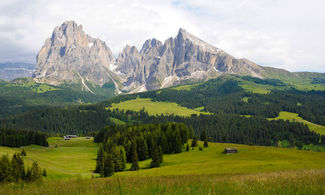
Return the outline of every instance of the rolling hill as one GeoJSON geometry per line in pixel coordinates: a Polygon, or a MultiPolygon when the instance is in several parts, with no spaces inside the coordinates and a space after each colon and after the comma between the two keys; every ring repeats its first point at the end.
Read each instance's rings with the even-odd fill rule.
{"type": "MultiPolygon", "coordinates": [[[[61,138],[49,138],[50,147],[29,146],[23,147],[27,153],[25,160],[28,165],[34,160],[38,161],[41,167],[46,169],[48,173],[41,186],[33,184],[29,184],[22,187],[18,184],[2,185],[0,191],[14,194],[27,193],[68,194],[82,191],[90,194],[102,192],[121,193],[139,192],[141,194],[148,194],[160,192],[173,193],[181,192],[185,189],[192,193],[204,193],[210,190],[228,193],[244,190],[246,192],[257,193],[261,192],[261,186],[269,192],[276,189],[278,193],[305,192],[321,192],[324,188],[324,165],[325,153],[305,151],[297,151],[293,149],[287,149],[271,147],[250,146],[233,144],[209,143],[209,147],[199,151],[197,146],[192,150],[178,154],[164,155],[164,162],[160,168],[148,169],[151,160],[140,161],[140,171],[126,171],[117,173],[110,179],[89,179],[98,176],[91,172],[95,167],[95,161],[98,145],[83,137],[66,141],[61,138]],[[222,154],[225,147],[236,147],[239,151],[235,154],[222,154]],[[69,188],[63,187],[69,182],[69,188]],[[285,185],[280,184],[285,180],[285,185]],[[244,186],[249,184],[249,188],[244,186]],[[205,180],[204,184],[200,181],[205,180]]],[[[12,154],[22,149],[0,147],[0,154],[12,154]]],[[[204,144],[199,141],[199,145],[204,144]]],[[[127,169],[131,166],[127,164],[127,169]]]]}

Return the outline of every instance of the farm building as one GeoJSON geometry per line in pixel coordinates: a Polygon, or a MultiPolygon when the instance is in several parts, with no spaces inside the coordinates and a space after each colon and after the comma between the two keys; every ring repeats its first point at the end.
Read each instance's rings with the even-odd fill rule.
{"type": "Polygon", "coordinates": [[[79,136],[75,135],[66,135],[67,138],[77,138],[79,136]]]}
{"type": "Polygon", "coordinates": [[[230,153],[237,153],[237,151],[238,153],[237,148],[228,148],[226,147],[224,151],[224,153],[227,153],[225,154],[230,153]]]}

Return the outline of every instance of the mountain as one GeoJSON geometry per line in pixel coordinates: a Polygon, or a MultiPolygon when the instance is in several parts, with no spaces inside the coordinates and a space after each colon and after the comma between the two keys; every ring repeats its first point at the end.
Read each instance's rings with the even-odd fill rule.
{"type": "Polygon", "coordinates": [[[325,79],[325,74],[317,73],[292,73],[285,70],[260,66],[246,59],[238,59],[220,49],[213,46],[205,42],[183,29],[180,29],[176,37],[168,39],[163,43],[156,39],[150,39],[145,42],[140,50],[133,46],[126,45],[123,50],[115,60],[110,49],[103,41],[91,37],[84,32],[81,25],[77,25],[74,21],[66,21],[62,25],[55,28],[52,34],[51,38],[47,39],[44,45],[37,55],[37,59],[36,70],[33,76],[35,81],[54,85],[73,85],[77,84],[83,90],[95,94],[103,88],[111,88],[110,92],[115,90],[114,94],[123,92],[126,93],[133,93],[147,91],[185,84],[204,81],[224,75],[231,74],[245,76],[251,76],[259,78],[276,78],[296,88],[307,90],[316,89],[321,90],[325,89],[324,85],[325,79]],[[97,91],[93,90],[96,87],[97,91]]]}
{"type": "Polygon", "coordinates": [[[0,66],[0,79],[9,81],[14,79],[16,78],[27,77],[31,77],[35,68],[35,66],[34,64],[24,63],[1,63],[0,66]]]}
{"type": "Polygon", "coordinates": [[[53,32],[51,37],[46,40],[44,45],[39,52],[37,56],[36,70],[33,76],[36,81],[55,85],[59,85],[65,83],[82,83],[83,89],[89,92],[94,93],[90,88],[88,82],[98,85],[103,85],[112,82],[112,76],[109,67],[114,61],[111,51],[103,41],[91,37],[84,32],[81,25],[77,25],[74,21],[65,21],[60,27],[56,27],[53,32]]]}
{"type": "Polygon", "coordinates": [[[135,47],[126,46],[115,62],[116,71],[124,78],[124,90],[144,91],[168,87],[187,81],[207,80],[225,74],[229,74],[248,75],[262,78],[263,68],[245,59],[237,59],[223,51],[197,38],[183,29],[180,29],[176,37],[167,39],[164,44],[155,39],[147,40],[139,52],[135,47]]]}

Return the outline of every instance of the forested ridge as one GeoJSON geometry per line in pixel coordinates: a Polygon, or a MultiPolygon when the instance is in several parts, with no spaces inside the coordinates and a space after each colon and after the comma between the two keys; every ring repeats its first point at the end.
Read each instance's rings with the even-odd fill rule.
{"type": "MultiPolygon", "coordinates": [[[[204,111],[219,114],[225,113],[230,114],[261,116],[267,118],[277,117],[280,111],[285,111],[298,113],[302,118],[315,123],[325,125],[325,91],[300,91],[293,88],[289,88],[285,90],[274,90],[267,94],[259,94],[247,92],[240,86],[236,78],[221,77],[219,78],[210,80],[202,84],[193,87],[189,90],[176,90],[172,88],[164,89],[157,91],[153,91],[116,97],[102,103],[101,105],[107,105],[137,98],[135,97],[146,98],[150,98],[154,101],[175,102],[182,106],[193,108],[204,107],[204,111]],[[247,102],[243,101],[243,98],[247,98],[247,102]]],[[[248,77],[239,77],[245,80],[248,80],[254,83],[271,85],[272,86],[284,86],[285,84],[278,80],[272,79],[263,79],[248,77]]]]}
{"type": "Polygon", "coordinates": [[[36,83],[27,78],[17,79],[10,82],[0,81],[0,118],[2,118],[13,115],[28,111],[29,110],[43,108],[47,106],[61,106],[76,105],[86,103],[93,103],[97,102],[102,101],[108,97],[113,97],[114,91],[109,88],[106,89],[102,88],[102,89],[107,91],[108,95],[103,95],[101,90],[94,87],[94,91],[99,91],[97,95],[86,92],[79,90],[75,90],[79,87],[74,85],[54,86],[44,84],[36,83]]]}
{"type": "Polygon", "coordinates": [[[142,161],[152,157],[151,167],[159,167],[163,160],[163,154],[167,154],[182,153],[183,145],[188,142],[188,139],[193,136],[193,129],[189,128],[184,124],[180,123],[167,123],[163,124],[152,124],[129,126],[131,125],[114,126],[110,126],[102,129],[96,136],[94,140],[96,142],[101,142],[97,156],[95,172],[100,174],[103,177],[111,176],[115,172],[124,171],[126,162],[132,163],[130,171],[135,171],[139,169],[138,160],[142,161]]]}
{"type": "Polygon", "coordinates": [[[0,128],[0,146],[18,147],[23,146],[34,144],[37,145],[44,146],[48,147],[49,145],[47,141],[47,139],[48,135],[44,133],[36,131],[18,130],[10,129],[6,129],[0,128]]]}
{"type": "Polygon", "coordinates": [[[239,84],[236,76],[230,77],[222,77],[208,81],[204,83],[191,86],[191,88],[186,90],[177,90],[173,88],[159,90],[135,94],[124,95],[118,96],[97,104],[81,106],[61,107],[49,107],[34,110],[4,119],[0,121],[0,127],[19,129],[36,130],[54,133],[59,133],[88,134],[101,129],[106,126],[111,126],[115,124],[114,120],[117,119],[127,124],[139,124],[177,122],[183,123],[193,128],[198,136],[203,130],[207,133],[211,141],[261,145],[275,145],[280,141],[287,140],[293,146],[302,147],[300,145],[324,143],[325,138],[309,130],[308,127],[300,123],[295,123],[287,121],[269,121],[265,118],[277,117],[280,111],[286,111],[298,113],[302,117],[307,120],[319,124],[324,124],[325,116],[325,91],[299,91],[287,86],[279,80],[269,79],[261,79],[249,77],[237,77],[243,80],[259,84],[270,86],[279,87],[279,90],[274,90],[266,94],[258,94],[245,91],[239,84]],[[171,115],[166,116],[162,115],[150,116],[144,109],[139,112],[115,109],[113,110],[108,109],[111,104],[137,98],[149,98],[153,101],[175,102],[182,106],[190,108],[195,108],[202,107],[204,111],[212,113],[211,115],[194,115],[187,117],[183,117],[171,115]],[[250,115],[251,118],[240,117],[240,115],[250,115]],[[242,100],[246,97],[246,101],[242,100]]]}

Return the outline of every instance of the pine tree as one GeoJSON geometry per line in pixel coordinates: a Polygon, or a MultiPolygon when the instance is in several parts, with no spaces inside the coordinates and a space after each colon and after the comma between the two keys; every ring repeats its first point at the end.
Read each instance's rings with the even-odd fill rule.
{"type": "Polygon", "coordinates": [[[36,161],[34,161],[32,165],[32,168],[30,169],[31,173],[30,180],[33,181],[40,179],[42,174],[42,170],[41,169],[36,161]]]}
{"type": "Polygon", "coordinates": [[[157,167],[161,166],[160,165],[160,158],[159,156],[157,147],[155,147],[154,151],[153,149],[152,157],[151,166],[152,168],[157,167]]]}
{"type": "Polygon", "coordinates": [[[101,177],[109,177],[113,175],[114,173],[114,165],[113,158],[111,154],[107,154],[107,152],[104,156],[104,159],[101,171],[101,177]]]}
{"type": "Polygon", "coordinates": [[[190,149],[188,142],[186,146],[186,151],[189,151],[189,147],[190,149]]]}
{"type": "Polygon", "coordinates": [[[0,183],[1,181],[8,182],[12,181],[12,173],[11,175],[12,169],[11,164],[9,159],[7,155],[3,155],[0,161],[0,183]]]}
{"type": "Polygon", "coordinates": [[[31,171],[29,167],[28,167],[26,172],[25,179],[27,181],[31,181],[31,171]]]}
{"type": "Polygon", "coordinates": [[[15,157],[13,156],[12,160],[11,161],[11,165],[12,169],[11,174],[14,181],[18,182],[21,178],[21,173],[19,169],[19,165],[15,157]]]}
{"type": "Polygon", "coordinates": [[[42,174],[43,177],[47,177],[47,173],[44,167],[42,174]]]}
{"type": "Polygon", "coordinates": [[[191,147],[196,147],[197,145],[197,137],[195,137],[197,136],[193,137],[191,144],[191,147]]]}
{"type": "Polygon", "coordinates": [[[97,155],[96,163],[96,167],[94,172],[96,173],[100,173],[101,170],[99,169],[101,169],[103,165],[102,164],[104,156],[104,152],[105,153],[103,149],[103,145],[101,144],[99,144],[99,149],[97,155]]]}
{"type": "Polygon", "coordinates": [[[161,147],[159,145],[158,147],[158,153],[160,165],[163,161],[163,152],[161,147]]]}
{"type": "Polygon", "coordinates": [[[208,147],[208,141],[206,140],[204,140],[204,144],[203,147],[208,147]]]}
{"type": "Polygon", "coordinates": [[[27,156],[27,155],[24,149],[22,149],[21,154],[21,156],[27,156]]]}
{"type": "Polygon", "coordinates": [[[148,158],[148,148],[146,142],[143,137],[143,136],[139,137],[137,139],[137,154],[140,161],[144,160],[148,158]]]}
{"type": "Polygon", "coordinates": [[[126,154],[125,150],[123,146],[120,146],[120,163],[121,161],[120,171],[123,171],[125,169],[126,165],[126,154]]]}
{"type": "Polygon", "coordinates": [[[203,130],[200,136],[200,140],[203,141],[207,140],[207,136],[205,131],[203,130]]]}
{"type": "Polygon", "coordinates": [[[131,162],[132,164],[130,169],[131,171],[135,171],[139,170],[138,159],[138,157],[136,147],[136,143],[134,142],[132,143],[131,152],[131,162]]]}

